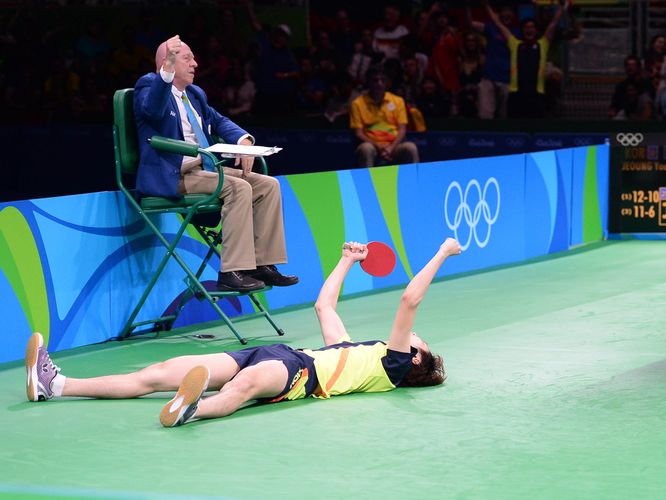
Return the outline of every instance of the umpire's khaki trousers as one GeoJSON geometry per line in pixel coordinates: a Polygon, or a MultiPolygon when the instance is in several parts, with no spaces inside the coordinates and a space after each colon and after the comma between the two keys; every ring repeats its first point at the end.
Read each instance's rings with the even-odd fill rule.
{"type": "MultiPolygon", "coordinates": [[[[252,172],[242,179],[242,170],[223,166],[224,180],[220,196],[223,202],[221,213],[222,227],[221,270],[225,272],[240,270],[249,270],[262,265],[281,264],[287,262],[280,187],[279,182],[275,178],[252,172]]],[[[182,194],[201,194],[212,193],[217,186],[219,174],[188,165],[182,167],[179,189],[182,194]]]]}

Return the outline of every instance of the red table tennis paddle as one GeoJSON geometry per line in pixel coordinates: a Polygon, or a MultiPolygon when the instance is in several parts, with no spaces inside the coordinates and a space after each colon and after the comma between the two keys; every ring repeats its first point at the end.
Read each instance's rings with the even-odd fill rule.
{"type": "Polygon", "coordinates": [[[367,243],[368,254],[364,260],[360,261],[360,265],[363,270],[372,276],[381,277],[388,275],[393,271],[396,263],[396,256],[391,247],[384,243],[376,241],[367,243]]]}

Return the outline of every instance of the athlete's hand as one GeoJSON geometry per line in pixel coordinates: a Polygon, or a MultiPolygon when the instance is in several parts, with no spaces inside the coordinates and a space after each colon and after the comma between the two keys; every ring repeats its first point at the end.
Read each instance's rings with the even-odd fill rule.
{"type": "Polygon", "coordinates": [[[441,245],[440,249],[448,256],[458,255],[461,254],[461,248],[459,242],[453,238],[447,238],[445,242],[441,245]]]}
{"type": "Polygon", "coordinates": [[[342,251],[343,257],[348,258],[355,262],[364,260],[367,256],[368,252],[367,245],[356,242],[347,242],[343,244],[342,251]]]}

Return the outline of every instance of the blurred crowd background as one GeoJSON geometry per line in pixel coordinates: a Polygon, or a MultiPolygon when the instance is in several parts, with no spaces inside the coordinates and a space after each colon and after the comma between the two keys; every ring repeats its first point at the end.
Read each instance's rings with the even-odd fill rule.
{"type": "Polygon", "coordinates": [[[551,31],[551,41],[539,84],[539,110],[523,105],[533,116],[525,117],[501,105],[508,77],[508,49],[489,13],[490,8],[518,38],[531,18],[540,37],[561,8],[558,0],[335,0],[0,0],[0,150],[4,175],[0,188],[0,202],[116,189],[112,133],[112,96],[117,89],[133,87],[138,77],[155,69],[154,54],[158,44],[177,33],[190,45],[199,64],[195,82],[205,89],[214,107],[254,134],[259,144],[279,145],[285,149],[269,161],[273,175],[353,168],[356,140],[350,128],[350,102],[365,90],[365,72],[380,63],[387,75],[388,90],[405,98],[410,118],[408,139],[418,145],[422,162],[474,157],[605,143],[614,132],[660,132],[666,106],[666,67],[663,63],[666,41],[666,0],[570,0],[551,31]],[[499,105],[487,107],[488,97],[499,105]]]}
{"type": "MultiPolygon", "coordinates": [[[[272,116],[313,127],[347,127],[349,104],[364,89],[364,73],[371,64],[382,63],[389,78],[388,90],[403,97],[409,107],[419,108],[426,122],[415,127],[436,129],[442,122],[464,118],[505,118],[502,112],[485,117],[479,108],[478,91],[486,72],[496,64],[496,50],[490,50],[487,25],[491,24],[483,1],[477,0],[361,2],[348,0],[236,1],[41,0],[0,2],[0,89],[3,123],[111,123],[111,97],[117,88],[132,87],[139,76],[155,69],[154,54],[157,44],[176,33],[192,47],[199,64],[195,82],[205,89],[213,106],[242,123],[262,124],[272,116]]],[[[664,117],[666,69],[662,64],[666,47],[666,2],[649,0],[625,1],[575,0],[558,22],[545,66],[545,118],[657,120],[664,117]]],[[[521,19],[534,18],[542,33],[557,7],[556,1],[489,1],[495,11],[512,10],[509,27],[519,35],[521,19]]]]}

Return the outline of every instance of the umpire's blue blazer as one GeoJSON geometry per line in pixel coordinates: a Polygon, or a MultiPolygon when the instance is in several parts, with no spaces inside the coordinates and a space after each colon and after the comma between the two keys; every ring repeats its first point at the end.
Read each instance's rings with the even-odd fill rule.
{"type": "MultiPolygon", "coordinates": [[[[135,85],[134,102],[134,110],[139,142],[140,160],[137,176],[136,187],[140,194],[173,198],[179,198],[178,185],[183,155],[158,151],[150,146],[147,139],[155,135],[182,140],[184,139],[181,121],[175,97],[171,91],[172,84],[164,82],[159,73],[149,73],[140,78],[135,85]]],[[[235,144],[247,132],[209,106],[205,92],[197,85],[190,85],[185,89],[189,100],[201,118],[204,132],[212,145],[211,133],[215,134],[228,143],[235,144]]]]}

